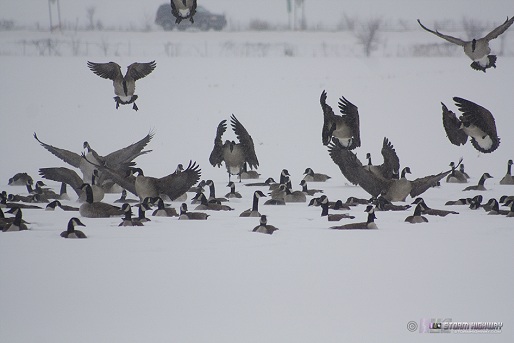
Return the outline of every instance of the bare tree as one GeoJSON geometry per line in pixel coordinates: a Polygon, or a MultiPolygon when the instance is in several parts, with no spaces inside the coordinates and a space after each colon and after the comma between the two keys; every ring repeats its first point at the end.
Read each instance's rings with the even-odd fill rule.
{"type": "Polygon", "coordinates": [[[481,22],[475,19],[469,19],[464,17],[462,20],[463,28],[469,40],[480,38],[482,37],[482,35],[486,28],[484,24],[481,22]]]}
{"type": "Polygon", "coordinates": [[[354,32],[359,44],[363,45],[364,52],[368,58],[372,52],[376,50],[380,41],[379,32],[380,27],[382,23],[382,18],[374,18],[360,25],[354,32]]]}
{"type": "Polygon", "coordinates": [[[94,6],[91,6],[86,9],[86,15],[88,23],[87,25],[87,29],[90,30],[94,30],[95,26],[95,22],[94,20],[96,9],[94,6]]]}

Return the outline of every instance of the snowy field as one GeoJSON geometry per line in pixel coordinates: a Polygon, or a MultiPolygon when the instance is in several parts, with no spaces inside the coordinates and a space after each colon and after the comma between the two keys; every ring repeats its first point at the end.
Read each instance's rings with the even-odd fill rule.
{"type": "MultiPolygon", "coordinates": [[[[239,213],[250,207],[254,189],[242,184],[235,185],[244,198],[230,201],[233,212],[213,212],[207,221],[186,222],[171,218],[154,218],[142,228],[120,228],[120,218],[102,219],[81,218],[88,240],[64,240],[60,236],[72,214],[28,209],[23,212],[31,231],[0,234],[0,342],[156,342],[396,342],[433,341],[434,335],[408,331],[406,324],[432,318],[450,318],[454,321],[495,321],[505,323],[501,334],[450,334],[435,338],[446,342],[512,342],[514,317],[514,218],[487,215],[484,211],[453,207],[461,214],[428,218],[430,223],[413,225],[403,222],[413,212],[377,212],[378,231],[333,231],[318,209],[302,203],[276,207],[260,205],[260,211],[280,230],[271,236],[250,232],[259,223],[257,218],[239,218],[239,213]]],[[[474,185],[485,171],[495,177],[485,183],[484,200],[514,194],[514,187],[498,184],[507,170],[507,160],[514,158],[514,104],[512,80],[514,73],[514,31],[506,33],[505,56],[498,56],[497,68],[484,73],[470,69],[470,60],[456,49],[449,57],[414,57],[411,44],[442,43],[427,32],[385,33],[379,49],[366,59],[352,35],[343,33],[286,33],[174,32],[124,33],[114,32],[76,33],[81,49],[76,53],[62,45],[59,56],[40,56],[31,42],[24,51],[18,42],[49,38],[70,41],[70,37],[29,32],[0,32],[1,163],[0,190],[26,195],[26,188],[6,186],[8,179],[18,172],[27,172],[39,181],[38,168],[67,166],[33,140],[34,131],[43,142],[80,153],[85,140],[102,155],[137,141],[153,130],[156,134],[147,148],[154,151],[135,160],[147,175],[160,177],[173,172],[178,163],[199,162],[203,179],[214,179],[218,196],[228,193],[226,169],[212,167],[208,161],[218,123],[234,114],[252,135],[260,165],[261,181],[272,175],[277,180],[283,167],[289,169],[296,190],[306,167],[333,176],[328,183],[310,183],[309,188],[322,188],[330,200],[369,196],[359,187],[349,185],[321,143],[322,113],[318,96],[326,89],[329,103],[336,111],[338,98],[342,95],[359,107],[362,147],[355,150],[362,162],[368,151],[376,164],[381,163],[380,147],[385,136],[394,144],[402,166],[411,166],[411,179],[447,170],[449,162],[462,159],[474,185]],[[464,97],[489,109],[495,117],[501,144],[493,154],[480,154],[469,144],[457,148],[446,139],[441,120],[441,101],[456,112],[452,97],[464,97]],[[124,69],[129,63],[156,60],[157,70],[137,83],[138,113],[126,105],[115,110],[111,83],[96,76],[86,66],[87,60],[96,62],[117,61],[124,69]],[[226,54],[222,48],[231,42],[236,47],[271,43],[266,55],[261,48],[226,54]],[[184,49],[172,55],[163,47],[169,42],[184,49]],[[103,43],[111,49],[105,54],[99,46],[103,43]],[[117,41],[127,45],[115,51],[117,41]],[[295,53],[284,53],[284,47],[295,53]]],[[[443,209],[445,201],[478,195],[461,190],[468,185],[443,184],[422,194],[429,207],[443,209]]],[[[364,206],[350,210],[356,221],[365,221],[364,206]]],[[[120,197],[112,193],[104,201],[110,202],[120,197]]],[[[70,205],[77,205],[70,188],[70,205]]],[[[57,182],[44,181],[58,191],[57,182]]],[[[234,137],[229,128],[224,138],[234,137]]]]}

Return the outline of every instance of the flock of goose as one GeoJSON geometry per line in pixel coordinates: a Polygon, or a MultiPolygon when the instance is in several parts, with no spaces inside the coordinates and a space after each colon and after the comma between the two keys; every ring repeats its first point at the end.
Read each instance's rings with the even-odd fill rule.
{"type": "MultiPolygon", "coordinates": [[[[247,183],[247,179],[259,179],[260,175],[255,170],[259,164],[252,137],[235,115],[230,116],[230,125],[238,140],[222,140],[227,128],[227,120],[222,120],[217,127],[209,163],[214,167],[220,167],[224,164],[227,171],[230,190],[224,197],[216,197],[213,180],[200,180],[202,171],[197,163],[192,161],[185,167],[181,164],[170,174],[160,177],[147,176],[134,161],[137,157],[152,152],[145,149],[155,135],[151,132],[137,142],[104,156],[97,153],[87,141],[83,145],[84,151],[79,153],[45,143],[34,133],[35,140],[46,150],[73,168],[61,167],[40,168],[39,173],[41,177],[61,184],[60,192],[55,192],[22,171],[9,180],[8,185],[26,186],[27,194],[8,194],[5,190],[0,193],[0,228],[3,232],[28,230],[29,226],[22,216],[22,211],[44,208],[49,211],[60,209],[78,214],[83,218],[106,218],[115,216],[121,218],[120,226],[142,226],[150,220],[144,213],[154,208],[152,216],[176,217],[180,220],[206,220],[217,211],[232,211],[229,200],[243,197],[236,190],[236,184],[259,188],[253,192],[252,207],[240,213],[239,217],[258,217],[260,222],[251,231],[270,234],[280,229],[268,223],[266,215],[259,212],[259,199],[269,197],[263,205],[285,205],[292,202],[321,207],[321,215],[330,221],[351,220],[354,216],[347,213],[328,213],[336,211],[347,211],[356,206],[365,206],[366,222],[352,222],[330,228],[340,230],[377,229],[375,222],[377,211],[407,211],[412,205],[394,203],[406,201],[409,196],[414,199],[415,211],[404,220],[410,223],[428,223],[427,215],[445,216],[459,212],[429,208],[420,195],[444,181],[450,183],[468,183],[462,159],[456,163],[452,162],[446,171],[411,180],[406,177],[411,172],[409,167],[400,168],[400,160],[392,143],[388,138],[384,138],[381,151],[383,164],[372,165],[370,153],[366,155],[367,162],[361,162],[353,151],[361,146],[361,139],[358,107],[342,96],[338,103],[340,114],[336,114],[327,102],[327,92],[323,91],[319,99],[323,115],[321,138],[322,144],[327,147],[329,156],[349,182],[360,187],[370,195],[369,199],[350,197],[344,202],[340,200],[331,203],[321,189],[309,189],[308,184],[312,182],[320,184],[331,179],[327,174],[315,173],[310,167],[305,170],[300,190],[294,190],[288,170],[283,168],[277,183],[271,176],[262,182],[247,183]],[[69,200],[67,187],[75,191],[79,207],[63,205],[61,201],[69,200]],[[120,193],[120,198],[112,203],[102,202],[107,193],[120,193]],[[186,202],[187,193],[192,193],[191,203],[196,207],[191,213],[186,202]],[[180,202],[179,212],[168,202],[180,202]],[[7,208],[12,217],[5,217],[2,208],[7,208]],[[139,215],[133,216],[132,207],[137,207],[139,215]],[[137,199],[126,198],[128,193],[133,194],[137,199]],[[231,176],[237,176],[237,182],[232,181],[231,176]],[[204,194],[208,186],[210,195],[204,194]]],[[[470,139],[472,146],[481,153],[493,153],[500,145],[494,118],[490,111],[469,100],[454,96],[453,100],[461,113],[459,117],[442,102],[442,122],[449,141],[455,145],[463,145],[470,139]]],[[[116,106],[131,104],[136,111],[135,81],[149,75],[156,67],[156,62],[132,63],[124,76],[116,62],[102,63],[88,62],[88,66],[96,75],[113,81],[116,106]]],[[[496,56],[490,54],[489,41],[499,36],[514,22],[512,17],[483,38],[465,41],[430,30],[417,21],[426,30],[453,43],[463,46],[465,52],[473,61],[471,68],[485,72],[489,67],[496,67],[496,56]]],[[[484,205],[481,194],[474,197],[448,201],[447,205],[466,205],[473,209],[484,208],[489,213],[514,217],[514,196],[505,196],[498,200],[492,198],[484,205]],[[500,203],[511,210],[499,209],[500,203]]],[[[197,1],[183,0],[171,0],[172,10],[178,21],[188,18],[192,23],[197,1]]],[[[75,227],[86,225],[76,216],[72,216],[65,231],[60,234],[65,238],[86,238],[86,234],[75,227]]],[[[492,176],[484,172],[477,185],[466,187],[464,191],[485,191],[485,182],[492,176]]],[[[499,184],[514,185],[512,173],[512,160],[508,160],[506,175],[499,184]]]]}

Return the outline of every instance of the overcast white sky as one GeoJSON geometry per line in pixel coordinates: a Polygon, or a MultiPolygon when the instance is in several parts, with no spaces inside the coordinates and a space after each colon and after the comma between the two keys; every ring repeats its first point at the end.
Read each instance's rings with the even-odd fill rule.
{"type": "MultiPolygon", "coordinates": [[[[343,13],[361,18],[380,17],[387,19],[422,19],[426,22],[437,19],[455,19],[459,20],[463,17],[475,18],[487,21],[500,22],[508,16],[514,16],[514,0],[466,0],[467,7],[462,7],[462,1],[444,0],[395,0],[392,7],[391,1],[371,0],[305,0],[306,15],[309,25],[320,23],[330,26],[337,24],[343,13]]],[[[86,8],[95,6],[96,12],[96,18],[106,26],[117,26],[142,25],[149,20],[152,24],[159,5],[168,1],[160,0],[60,0],[61,14],[62,20],[69,23],[78,23],[82,26],[86,21],[86,8]]],[[[287,0],[198,0],[199,4],[214,12],[225,13],[232,23],[245,23],[254,18],[263,19],[275,23],[288,24],[287,0]]],[[[38,23],[43,27],[49,23],[48,0],[0,0],[0,19],[10,19],[21,25],[38,23]]]]}

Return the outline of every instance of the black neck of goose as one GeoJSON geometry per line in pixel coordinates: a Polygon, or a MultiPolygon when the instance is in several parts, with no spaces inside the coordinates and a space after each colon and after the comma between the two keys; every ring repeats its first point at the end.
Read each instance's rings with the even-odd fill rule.
{"type": "Polygon", "coordinates": [[[15,218],[13,222],[13,224],[18,226],[21,225],[22,216],[22,212],[20,208],[19,207],[16,213],[15,218]]]}
{"type": "Polygon", "coordinates": [[[308,191],[307,184],[305,183],[303,183],[302,188],[302,192],[307,192],[308,191]]]}
{"type": "Polygon", "coordinates": [[[86,202],[89,203],[93,203],[93,194],[92,189],[90,185],[88,185],[85,187],[86,197],[86,202]]]}
{"type": "Polygon", "coordinates": [[[372,166],[372,164],[371,157],[367,157],[368,161],[368,166],[372,166]]]}
{"type": "Polygon", "coordinates": [[[4,219],[5,217],[3,210],[2,210],[0,206],[0,219],[4,219]]]}
{"type": "Polygon", "coordinates": [[[34,192],[34,189],[33,189],[31,184],[27,183],[26,186],[26,188],[29,194],[30,194],[34,192]]]}
{"type": "Polygon", "coordinates": [[[254,193],[253,200],[252,211],[258,211],[258,207],[259,197],[255,194],[254,193]]]}
{"type": "Polygon", "coordinates": [[[493,202],[491,209],[492,208],[493,211],[499,212],[499,204],[496,200],[495,198],[493,202]]]}
{"type": "Polygon", "coordinates": [[[142,204],[140,204],[138,214],[138,218],[141,219],[146,219],[145,214],[145,210],[143,208],[142,204]]]}
{"type": "Polygon", "coordinates": [[[486,179],[485,176],[482,176],[479,181],[478,184],[482,186],[484,185],[486,179]]]}
{"type": "Polygon", "coordinates": [[[511,175],[511,170],[512,164],[509,163],[507,169],[507,174],[510,175],[511,175]]]}
{"type": "Polygon", "coordinates": [[[132,211],[130,208],[129,210],[125,212],[125,216],[124,219],[127,220],[131,220],[132,218],[132,211]]]}
{"type": "Polygon", "coordinates": [[[162,210],[165,209],[164,202],[161,200],[159,200],[157,206],[158,206],[158,210],[162,210]]]}
{"type": "Polygon", "coordinates": [[[214,183],[210,183],[209,188],[210,196],[211,198],[215,198],[215,188],[214,183]]]}
{"type": "Polygon", "coordinates": [[[401,173],[401,177],[402,179],[406,177],[405,174],[406,176],[406,168],[404,168],[401,173]]]}
{"type": "Polygon", "coordinates": [[[67,188],[66,183],[62,182],[61,184],[60,193],[59,193],[61,196],[67,193],[67,188]]]}
{"type": "Polygon", "coordinates": [[[328,216],[328,210],[329,208],[328,203],[323,203],[320,205],[322,209],[321,216],[328,216]]]}
{"type": "Polygon", "coordinates": [[[185,208],[183,207],[185,206],[181,206],[180,209],[180,214],[183,215],[187,214],[187,212],[185,208]]]}
{"type": "Polygon", "coordinates": [[[204,196],[206,195],[202,195],[201,197],[200,195],[200,200],[202,205],[208,205],[208,202],[206,197],[204,196]]]}
{"type": "Polygon", "coordinates": [[[414,212],[414,216],[421,216],[422,210],[422,208],[420,204],[416,204],[418,205],[416,206],[414,212]]]}
{"type": "Polygon", "coordinates": [[[374,222],[375,217],[376,219],[374,212],[370,212],[368,215],[367,222],[368,224],[374,222]]]}
{"type": "Polygon", "coordinates": [[[288,175],[287,177],[284,173],[281,173],[280,178],[280,183],[283,184],[287,183],[288,179],[288,175]]]}
{"type": "Polygon", "coordinates": [[[74,231],[74,226],[72,222],[73,221],[69,221],[67,228],[67,232],[69,233],[73,233],[74,231]]]}

